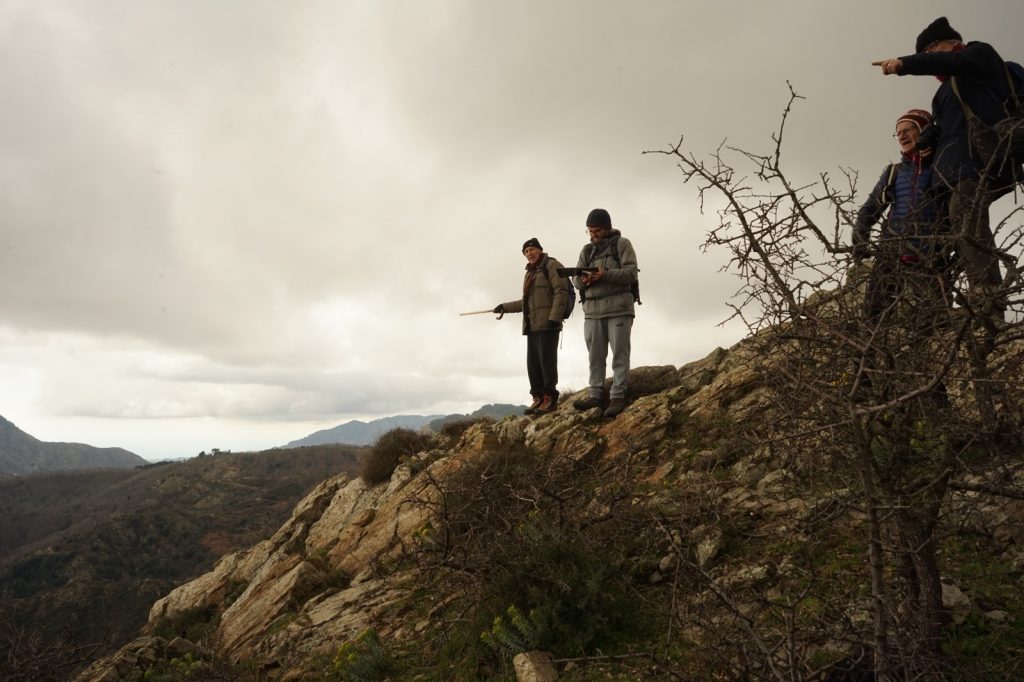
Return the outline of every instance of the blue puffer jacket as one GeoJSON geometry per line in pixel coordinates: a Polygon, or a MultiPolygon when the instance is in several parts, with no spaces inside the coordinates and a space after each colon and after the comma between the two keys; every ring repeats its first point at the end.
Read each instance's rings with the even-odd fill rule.
{"type": "Polygon", "coordinates": [[[908,237],[903,246],[904,255],[928,256],[935,251],[935,240],[931,238],[936,232],[935,227],[939,214],[934,190],[929,190],[932,179],[932,165],[929,157],[923,157],[903,155],[901,162],[886,167],[865,203],[859,210],[854,228],[853,243],[855,247],[864,246],[868,243],[872,226],[878,223],[888,208],[889,214],[883,223],[880,236],[882,240],[908,237]]]}
{"type": "MultiPolygon", "coordinates": [[[[899,58],[903,64],[900,75],[916,75],[955,76],[963,99],[984,123],[991,125],[1005,117],[1002,104],[1008,92],[1002,58],[991,45],[981,42],[970,42],[962,49],[949,52],[920,53],[899,58]]],[[[932,185],[955,186],[961,178],[978,177],[979,167],[970,150],[967,121],[962,106],[953,91],[951,82],[946,78],[936,92],[932,102],[933,124],[940,129],[934,153],[932,185]]]]}

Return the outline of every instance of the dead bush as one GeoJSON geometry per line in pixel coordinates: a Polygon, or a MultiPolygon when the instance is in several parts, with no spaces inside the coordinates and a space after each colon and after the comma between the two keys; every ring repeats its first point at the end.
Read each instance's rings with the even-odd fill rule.
{"type": "Polygon", "coordinates": [[[389,480],[395,469],[401,461],[429,447],[431,441],[430,437],[405,428],[396,428],[382,434],[375,444],[363,459],[360,474],[363,480],[370,485],[375,485],[389,480]]]}
{"type": "Polygon", "coordinates": [[[477,424],[484,423],[493,423],[495,419],[488,417],[480,417],[478,418],[469,418],[457,419],[446,422],[440,427],[439,432],[441,435],[455,440],[459,438],[471,427],[477,424]]]}

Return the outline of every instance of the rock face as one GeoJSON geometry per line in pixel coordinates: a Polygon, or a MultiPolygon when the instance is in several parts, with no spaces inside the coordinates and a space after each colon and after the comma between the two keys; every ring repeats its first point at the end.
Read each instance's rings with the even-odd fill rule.
{"type": "MultiPolygon", "coordinates": [[[[633,371],[633,401],[615,421],[576,412],[567,399],[555,413],[535,419],[514,417],[470,427],[457,442],[443,443],[411,464],[423,468],[415,473],[409,464],[398,467],[388,483],[373,487],[344,475],[325,480],[296,507],[291,518],[270,538],[247,550],[224,556],[211,572],[177,588],[152,606],[148,628],[151,632],[162,622],[202,608],[221,611],[212,643],[217,654],[235,662],[259,660],[265,670],[296,670],[317,654],[328,653],[373,625],[384,639],[404,627],[400,620],[385,617],[408,591],[414,574],[386,570],[430,523],[430,498],[437,493],[430,480],[443,478],[495,447],[523,445],[572,461],[620,458],[661,447],[675,414],[697,415],[710,392],[718,402],[726,399],[720,370],[726,353],[720,350],[680,371],[672,367],[639,368],[633,371]]],[[[107,679],[112,665],[123,666],[139,647],[151,647],[152,639],[147,636],[85,670],[79,680],[107,679]]]]}
{"type": "MultiPolygon", "coordinates": [[[[298,679],[317,670],[313,660],[329,656],[370,627],[384,640],[416,637],[432,614],[410,613],[403,599],[417,586],[415,572],[399,560],[419,543],[430,542],[438,491],[432,481],[443,480],[496,448],[527,447],[548,457],[555,466],[573,467],[577,462],[610,463],[642,460],[648,463],[640,482],[652,504],[667,503],[669,493],[680,489],[696,504],[710,505],[719,514],[757,520],[760,538],[789,533],[795,547],[800,543],[799,520],[828,512],[830,500],[806,500],[787,493],[791,476],[782,457],[766,449],[737,452],[709,444],[723,437],[727,424],[762,418],[770,403],[761,381],[765,363],[742,343],[728,352],[718,348],[705,358],[678,369],[671,367],[640,368],[633,371],[631,401],[620,416],[608,422],[596,412],[579,413],[567,398],[554,413],[535,418],[517,417],[473,425],[454,441],[439,436],[436,447],[399,466],[387,483],[371,487],[361,480],[340,476],[324,481],[297,506],[291,518],[272,537],[247,550],[224,556],[211,572],[176,589],[153,605],[147,629],[151,634],[164,622],[196,609],[210,608],[220,614],[209,644],[219,657],[257,664],[264,673],[298,679]]],[[[795,574],[786,560],[738,556],[729,567],[719,565],[731,542],[714,524],[665,531],[671,549],[686,540],[692,548],[690,562],[708,578],[700,600],[713,601],[716,594],[764,589],[795,574]]],[[[154,642],[145,636],[85,671],[79,680],[110,680],[111,671],[154,642]]],[[[655,557],[648,570],[652,584],[671,584],[681,556],[675,551],[655,557]]],[[[554,680],[550,659],[523,657],[520,679],[554,680]]],[[[761,606],[754,602],[729,605],[732,613],[754,614],[761,606]]]]}

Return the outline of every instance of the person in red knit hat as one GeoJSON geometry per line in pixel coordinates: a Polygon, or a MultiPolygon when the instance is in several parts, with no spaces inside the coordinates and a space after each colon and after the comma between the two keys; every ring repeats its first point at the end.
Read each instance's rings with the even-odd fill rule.
{"type": "Polygon", "coordinates": [[[1003,103],[1009,91],[1007,65],[991,45],[979,41],[963,42],[961,34],[952,27],[946,17],[940,17],[928,25],[917,37],[914,54],[872,62],[886,75],[935,75],[941,83],[932,100],[932,112],[936,133],[934,142],[932,186],[949,188],[948,217],[952,234],[957,239],[957,250],[970,286],[968,299],[991,332],[1005,318],[1006,300],[1000,294],[1002,282],[994,237],[990,229],[989,208],[993,201],[1009,191],[1021,171],[1012,164],[988,170],[984,161],[972,147],[967,112],[968,106],[984,125],[990,126],[1006,116],[1003,103]]]}
{"type": "Polygon", "coordinates": [[[874,263],[869,280],[865,302],[865,317],[874,322],[897,299],[908,278],[928,280],[925,286],[933,290],[937,298],[948,300],[949,292],[947,257],[938,224],[944,214],[943,193],[932,191],[932,164],[930,150],[918,150],[917,145],[920,136],[933,120],[928,111],[912,109],[897,118],[894,136],[899,145],[901,160],[885,168],[866,201],[859,210],[853,233],[853,260],[857,262],[872,256],[874,263]],[[871,242],[871,228],[881,221],[878,238],[871,242]]]}

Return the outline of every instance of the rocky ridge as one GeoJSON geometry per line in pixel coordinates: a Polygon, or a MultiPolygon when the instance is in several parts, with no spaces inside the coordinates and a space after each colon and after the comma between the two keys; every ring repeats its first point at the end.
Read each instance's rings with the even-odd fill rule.
{"type": "MultiPolygon", "coordinates": [[[[249,549],[224,556],[212,571],[178,588],[152,605],[146,635],[85,670],[78,680],[137,679],[170,651],[183,651],[196,645],[153,636],[163,624],[196,612],[214,613],[204,654],[257,667],[263,674],[284,679],[321,679],[324,664],[345,644],[372,629],[385,644],[409,647],[434,629],[452,595],[437,595],[429,609],[410,607],[409,596],[424,581],[419,566],[406,561],[434,520],[436,484],[497,449],[524,447],[569,469],[588,463],[612,472],[622,462],[639,463],[630,474],[643,493],[634,504],[662,510],[685,498],[703,507],[688,525],[666,530],[654,560],[636,560],[648,577],[646,590],[661,590],[662,601],[686,599],[709,616],[674,636],[696,643],[713,644],[714,629],[738,613],[752,619],[766,607],[752,594],[781,596],[801,572],[796,558],[812,524],[832,524],[837,539],[864,519],[840,504],[854,494],[849,490],[808,491],[793,483],[796,464],[771,448],[743,443],[734,436],[745,425],[771,420],[774,396],[763,378],[772,371],[772,359],[759,356],[751,343],[744,342],[682,367],[650,367],[633,370],[631,400],[624,413],[611,422],[601,419],[598,410],[579,414],[567,399],[555,413],[537,418],[517,417],[476,424],[459,437],[440,438],[434,448],[399,466],[388,483],[374,487],[343,474],[321,482],[295,509],[290,519],[270,538],[249,549]],[[686,596],[678,594],[672,578],[682,563],[703,583],[689,586],[686,596]],[[739,549],[733,539],[740,528],[749,545],[739,549]]],[[[1021,570],[1024,566],[1019,529],[1024,521],[1024,502],[993,501],[973,505],[969,523],[996,541],[992,553],[1021,570]]],[[[961,620],[981,607],[970,600],[971,587],[950,581],[948,599],[961,620]]],[[[858,563],[862,547],[846,548],[837,541],[828,560],[852,565],[842,579],[863,580],[858,563]]],[[[818,654],[834,659],[847,652],[840,644],[821,644],[818,654]]],[[[855,599],[848,621],[864,623],[868,607],[855,599]]],[[[1024,468],[1003,468],[1000,475],[1024,484],[1024,468]]]]}

